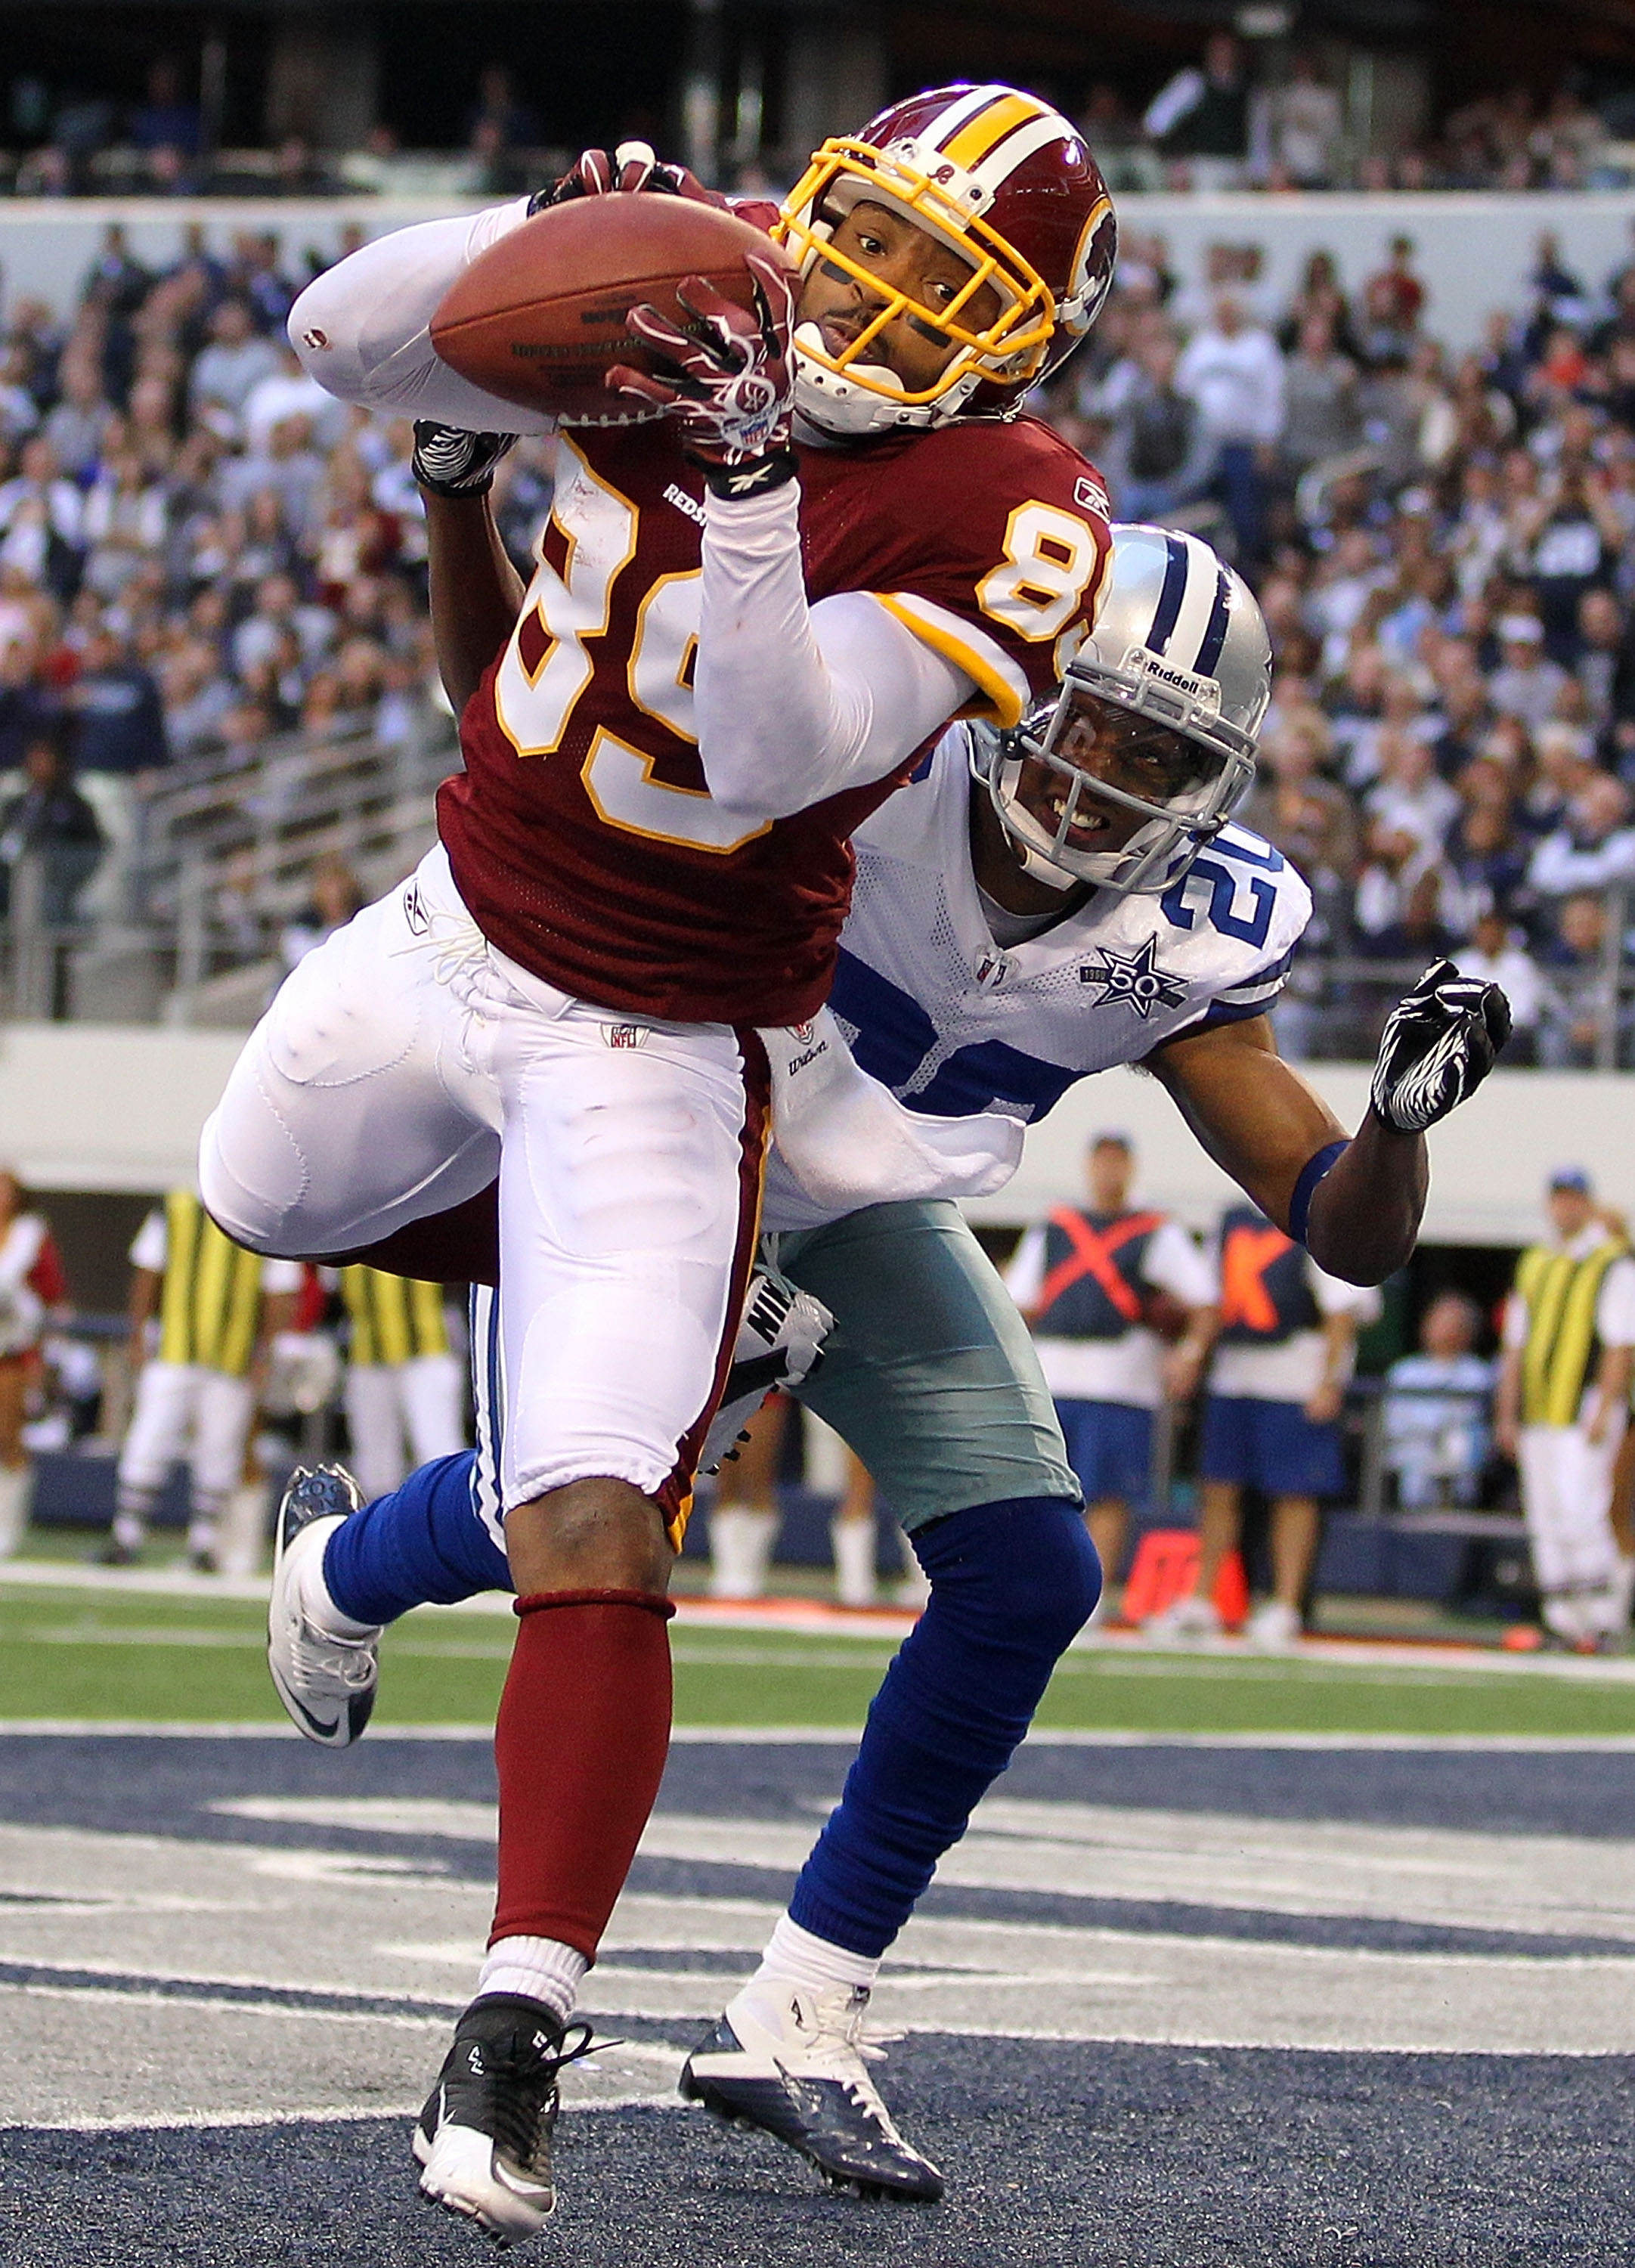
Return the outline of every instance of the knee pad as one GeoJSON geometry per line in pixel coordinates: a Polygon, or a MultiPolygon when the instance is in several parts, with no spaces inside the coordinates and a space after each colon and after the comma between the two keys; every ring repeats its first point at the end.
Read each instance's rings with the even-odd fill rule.
{"type": "Polygon", "coordinates": [[[987,1625],[1013,1639],[1025,1638],[1059,1655],[1088,1619],[1101,1594],[1103,1571],[1078,1506],[1057,1498],[1025,1498],[976,1506],[929,1524],[910,1538],[937,1598],[962,1624],[973,1628],[987,1625]]]}

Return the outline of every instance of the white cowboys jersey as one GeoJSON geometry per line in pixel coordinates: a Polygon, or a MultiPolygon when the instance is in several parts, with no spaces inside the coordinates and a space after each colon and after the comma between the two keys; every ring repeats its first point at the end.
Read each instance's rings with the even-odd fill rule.
{"type": "MultiPolygon", "coordinates": [[[[858,1063],[912,1109],[952,1118],[994,1109],[1030,1122],[1043,1116],[1078,1079],[1140,1058],[1183,1031],[1261,1014],[1277,998],[1312,908],[1307,887],[1280,853],[1248,829],[1228,825],[1162,898],[1099,891],[1072,917],[1016,946],[996,946],[983,915],[969,852],[970,779],[965,730],[947,732],[920,773],[868,818],[854,838],[858,875],[829,1002],[858,1063]]],[[[763,1219],[770,1229],[804,1228],[827,1218],[773,1157],[763,1219]]]]}

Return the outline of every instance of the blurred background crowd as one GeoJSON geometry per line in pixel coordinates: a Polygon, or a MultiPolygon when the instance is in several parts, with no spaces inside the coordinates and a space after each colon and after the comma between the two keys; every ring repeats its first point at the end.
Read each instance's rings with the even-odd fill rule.
{"type": "MultiPolygon", "coordinates": [[[[1602,275],[1572,272],[1550,233],[1538,235],[1526,301],[1495,316],[1480,347],[1450,355],[1408,235],[1368,274],[1313,253],[1293,298],[1269,290],[1255,239],[1224,235],[1178,273],[1160,236],[1128,232],[1113,300],[1057,390],[1036,404],[1104,469],[1118,515],[1195,528],[1239,563],[1259,592],[1278,646],[1278,688],[1248,821],[1291,856],[1314,885],[1318,910],[1279,1024],[1292,1055],[1364,1057],[1403,982],[1443,950],[1506,984],[1517,1011],[1512,1063],[1580,1069],[1626,1064],[1635,1046],[1635,1007],[1622,978],[1635,865],[1635,253],[1602,275]]],[[[293,949],[408,867],[424,841],[430,784],[456,760],[426,625],[423,518],[409,470],[410,431],[350,415],[305,378],[284,339],[284,316],[318,257],[272,232],[187,230],[175,261],[151,270],[113,221],[69,314],[23,299],[8,310],[0,369],[0,878],[18,922],[65,945],[33,971],[38,1012],[109,1012],[84,946],[168,923],[165,974],[195,1020],[240,1019],[293,949]],[[79,946],[80,998],[67,977],[67,940],[79,946]]],[[[502,530],[519,563],[549,504],[553,445],[530,441],[504,460],[497,491],[502,530]]]]}

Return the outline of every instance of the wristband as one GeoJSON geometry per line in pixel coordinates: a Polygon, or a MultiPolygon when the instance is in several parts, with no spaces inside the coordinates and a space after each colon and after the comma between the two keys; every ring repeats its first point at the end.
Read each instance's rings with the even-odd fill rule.
{"type": "Polygon", "coordinates": [[[1306,1244],[1310,1207],[1317,1188],[1350,1145],[1349,1139],[1335,1142],[1321,1149],[1309,1159],[1298,1177],[1289,1207],[1289,1235],[1303,1248],[1306,1244]]]}
{"type": "Polygon", "coordinates": [[[756,496],[780,487],[796,476],[799,466],[792,450],[784,449],[738,465],[723,465],[696,456],[688,460],[699,467],[711,493],[728,500],[756,496]]]}

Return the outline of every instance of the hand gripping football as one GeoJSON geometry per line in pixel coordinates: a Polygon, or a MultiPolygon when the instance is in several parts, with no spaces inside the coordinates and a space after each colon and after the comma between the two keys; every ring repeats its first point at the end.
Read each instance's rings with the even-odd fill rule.
{"type": "Polygon", "coordinates": [[[607,194],[548,208],[511,232],[471,264],[446,295],[429,327],[433,347],[446,363],[489,394],[571,424],[622,424],[661,414],[605,388],[604,374],[616,364],[654,370],[653,356],[627,321],[632,306],[647,304],[684,328],[696,322],[679,297],[679,286],[696,276],[738,306],[754,307],[754,278],[745,261],[748,252],[777,257],[765,233],[732,213],[687,198],[607,194]]]}

